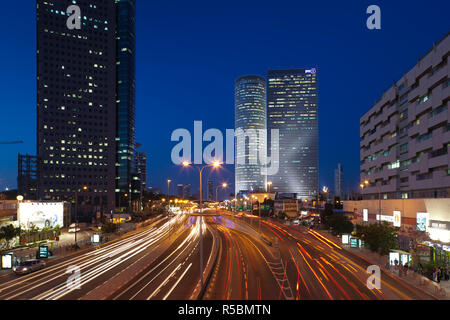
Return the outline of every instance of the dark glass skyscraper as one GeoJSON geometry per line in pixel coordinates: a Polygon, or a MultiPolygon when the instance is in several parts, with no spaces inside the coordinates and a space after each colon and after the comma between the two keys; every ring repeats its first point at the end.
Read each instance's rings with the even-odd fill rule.
{"type": "Polygon", "coordinates": [[[314,197],[318,191],[318,103],[317,74],[316,69],[294,69],[290,70],[268,70],[268,128],[270,137],[270,130],[279,129],[279,169],[277,175],[267,177],[273,183],[271,188],[272,192],[287,193],[296,193],[298,198],[306,199],[314,197]]]}
{"type": "Polygon", "coordinates": [[[264,77],[255,75],[246,75],[235,80],[235,128],[237,136],[236,142],[235,169],[235,188],[236,194],[242,191],[266,191],[266,175],[262,173],[263,166],[259,155],[260,148],[266,148],[266,138],[260,135],[259,130],[267,130],[266,105],[266,82],[264,77]],[[240,134],[239,129],[243,131],[240,134]],[[238,138],[242,134],[242,138],[238,138]]]}
{"type": "Polygon", "coordinates": [[[117,63],[116,67],[117,75],[117,127],[116,146],[117,152],[116,167],[116,203],[119,203],[119,196],[121,204],[127,203],[128,199],[123,195],[130,195],[132,200],[138,200],[140,191],[139,183],[136,179],[137,175],[135,163],[135,150],[136,146],[135,137],[135,95],[136,85],[135,81],[136,67],[136,0],[116,0],[116,24],[117,22],[116,35],[117,40],[116,55],[117,63]]]}
{"type": "Polygon", "coordinates": [[[55,0],[51,1],[37,0],[37,151],[41,164],[39,172],[39,198],[45,199],[73,201],[75,192],[79,193],[78,200],[91,208],[91,213],[100,207],[112,210],[114,206],[115,169],[116,155],[115,141],[116,133],[116,27],[116,9],[114,1],[107,0],[89,1],[55,0]],[[81,29],[70,30],[66,24],[70,14],[66,13],[68,7],[76,3],[81,10],[81,29]],[[85,185],[88,190],[82,190],[85,185]]]}

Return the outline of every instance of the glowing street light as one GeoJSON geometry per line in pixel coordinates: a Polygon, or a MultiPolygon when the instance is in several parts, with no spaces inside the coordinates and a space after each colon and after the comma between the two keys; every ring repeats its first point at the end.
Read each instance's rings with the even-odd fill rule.
{"type": "MultiPolygon", "coordinates": [[[[203,211],[203,206],[202,177],[202,173],[204,169],[208,167],[219,168],[222,164],[222,163],[218,161],[214,161],[213,163],[204,165],[200,167],[201,166],[196,166],[187,161],[183,161],[182,164],[185,167],[193,166],[196,167],[199,172],[200,192],[200,204],[199,202],[200,213],[204,212],[203,211]]],[[[204,284],[203,277],[203,245],[202,224],[203,220],[201,216],[200,227],[200,273],[201,287],[203,287],[203,282],[204,284]]]]}

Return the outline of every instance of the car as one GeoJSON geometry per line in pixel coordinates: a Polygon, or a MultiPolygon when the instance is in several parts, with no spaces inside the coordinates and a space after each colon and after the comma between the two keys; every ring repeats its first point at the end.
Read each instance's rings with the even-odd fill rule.
{"type": "Polygon", "coordinates": [[[33,259],[35,260],[30,260],[22,262],[21,264],[13,268],[14,273],[21,275],[29,274],[30,273],[41,269],[45,267],[45,265],[46,265],[44,261],[37,259],[33,259]]]}
{"type": "Polygon", "coordinates": [[[58,219],[56,215],[56,214],[49,213],[45,213],[42,211],[35,211],[29,216],[26,224],[28,228],[31,228],[33,225],[38,226],[49,227],[53,227],[57,225],[58,219]]]}

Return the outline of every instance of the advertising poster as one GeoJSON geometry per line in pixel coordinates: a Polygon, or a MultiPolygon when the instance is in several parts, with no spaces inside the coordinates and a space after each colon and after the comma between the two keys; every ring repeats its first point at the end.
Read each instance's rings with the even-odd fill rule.
{"type": "Polygon", "coordinates": [[[428,222],[428,213],[418,212],[416,218],[417,216],[417,230],[420,231],[425,231],[427,230],[428,222]]]}
{"type": "Polygon", "coordinates": [[[57,226],[64,227],[64,205],[62,202],[58,203],[51,203],[23,202],[19,204],[18,211],[18,220],[21,225],[28,229],[32,228],[33,226],[37,227],[41,229],[46,227],[53,228],[57,226]]]}

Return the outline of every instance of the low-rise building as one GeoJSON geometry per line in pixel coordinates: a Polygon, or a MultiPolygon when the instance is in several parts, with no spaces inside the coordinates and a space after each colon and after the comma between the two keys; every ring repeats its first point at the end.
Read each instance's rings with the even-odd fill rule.
{"type": "Polygon", "coordinates": [[[276,214],[283,213],[287,216],[291,218],[296,218],[299,212],[299,201],[295,199],[281,199],[279,200],[275,200],[274,205],[274,211],[276,214]]]}

